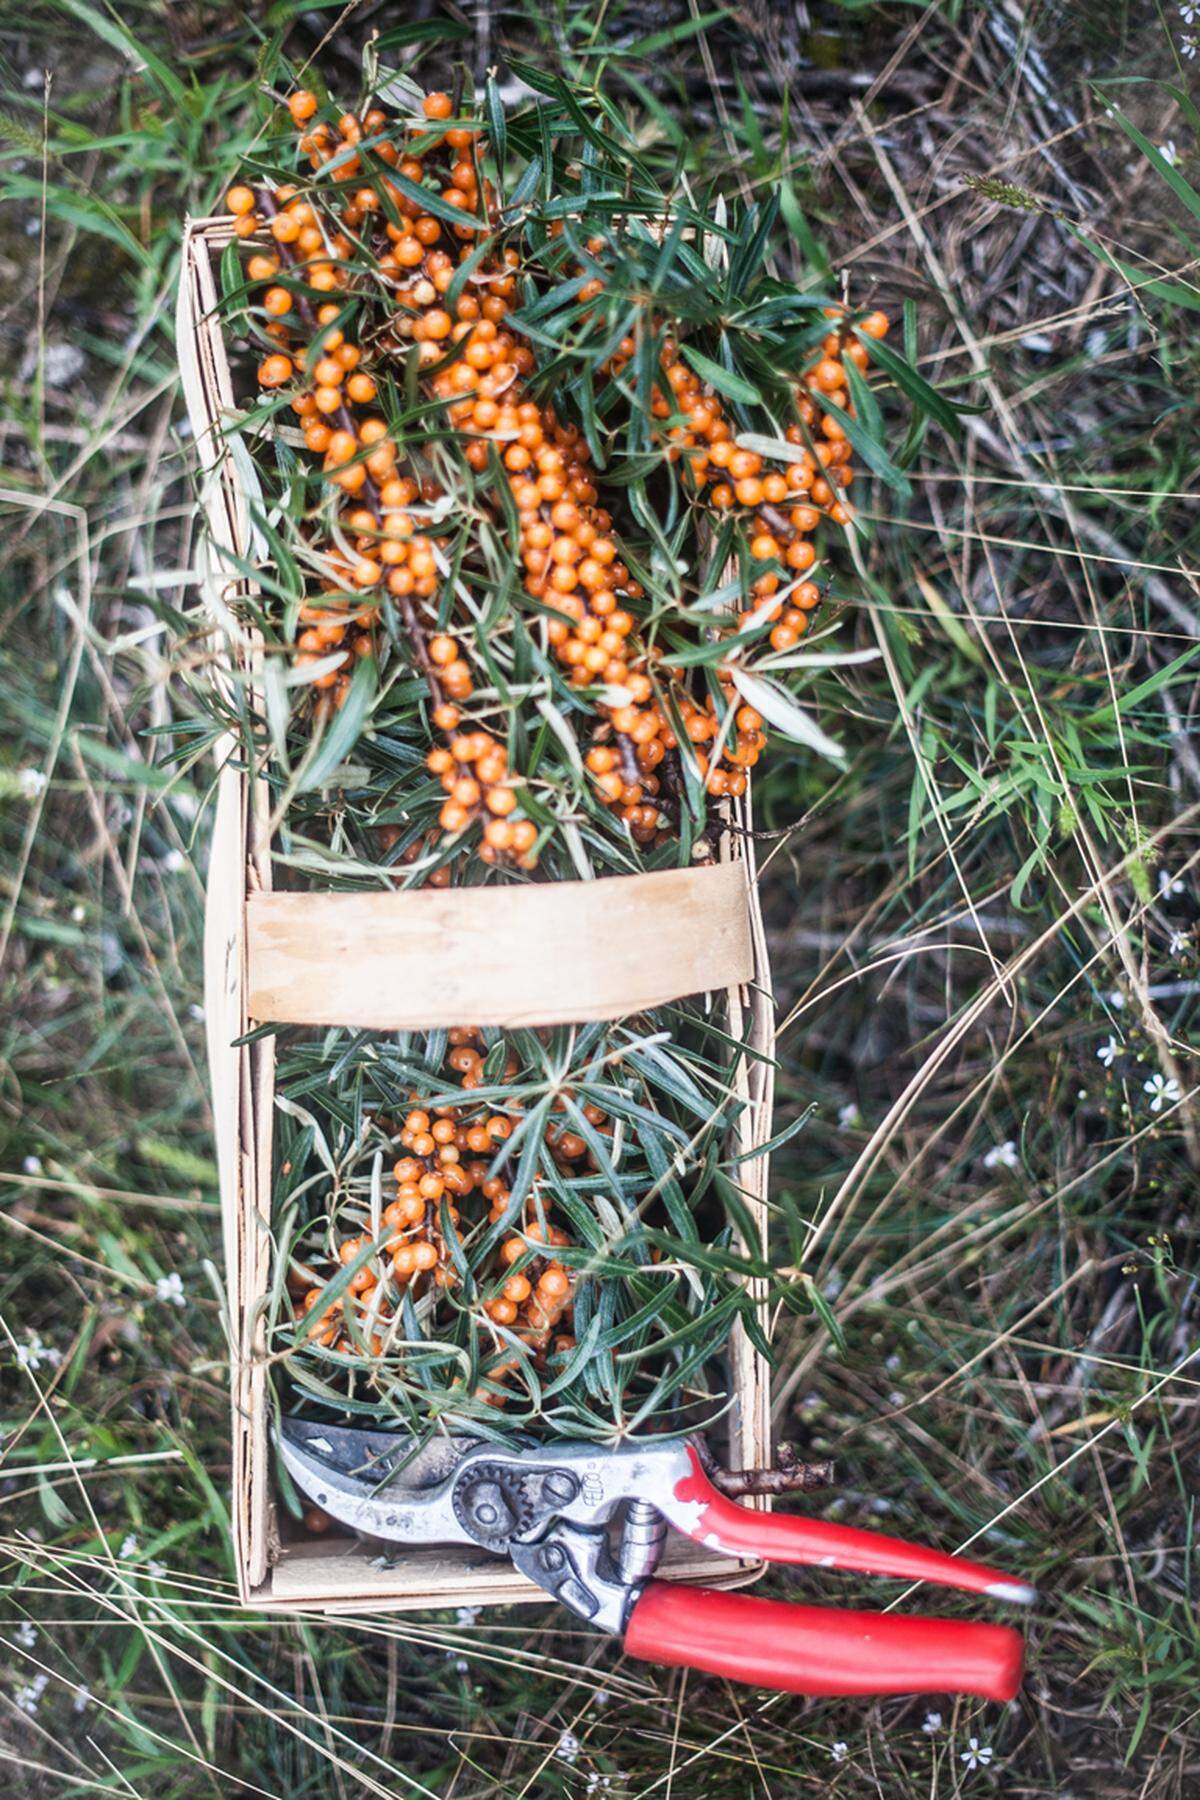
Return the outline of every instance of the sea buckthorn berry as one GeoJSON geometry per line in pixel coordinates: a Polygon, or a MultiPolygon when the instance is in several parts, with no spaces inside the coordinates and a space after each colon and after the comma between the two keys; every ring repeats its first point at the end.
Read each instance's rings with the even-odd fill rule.
{"type": "Polygon", "coordinates": [[[453,106],[449,95],[440,91],[435,91],[426,95],[423,102],[423,110],[426,117],[432,120],[440,120],[452,116],[453,106]]]}
{"type": "Polygon", "coordinates": [[[485,805],[492,814],[502,817],[512,812],[518,806],[518,798],[511,788],[497,785],[489,788],[485,796],[485,805]]]}
{"type": "Polygon", "coordinates": [[[304,124],[314,116],[318,109],[318,103],[315,94],[308,90],[298,90],[289,97],[287,104],[292,119],[296,125],[304,124]]]}
{"type": "Polygon", "coordinates": [[[281,386],[293,378],[294,370],[291,358],[281,354],[274,354],[266,358],[260,365],[258,371],[258,380],[260,385],[268,388],[281,386]]]}
{"type": "Polygon", "coordinates": [[[237,216],[242,216],[254,212],[256,205],[256,199],[252,189],[244,185],[235,185],[229,189],[226,195],[226,203],[230,212],[237,216]]]}

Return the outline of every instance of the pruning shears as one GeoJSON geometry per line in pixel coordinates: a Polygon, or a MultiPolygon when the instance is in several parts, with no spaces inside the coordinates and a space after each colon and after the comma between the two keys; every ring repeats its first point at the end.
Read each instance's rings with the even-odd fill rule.
{"type": "Polygon", "coordinates": [[[519,1571],[578,1616],[623,1640],[625,1652],[639,1659],[700,1670],[763,1687],[815,1696],[960,1693],[1011,1700],[1022,1678],[1023,1638],[1010,1627],[941,1618],[814,1607],[655,1579],[669,1526],[704,1547],[728,1555],[930,1582],[1021,1605],[1034,1599],[1034,1589],[975,1562],[883,1535],[796,1515],[769,1514],[736,1504],[712,1484],[696,1443],[686,1438],[639,1440],[614,1449],[568,1442],[512,1447],[465,1436],[419,1441],[410,1435],[327,1426],[292,1417],[282,1419],[278,1440],[282,1460],[296,1486],[335,1519],[367,1537],[408,1545],[463,1544],[509,1558],[519,1571]]]}

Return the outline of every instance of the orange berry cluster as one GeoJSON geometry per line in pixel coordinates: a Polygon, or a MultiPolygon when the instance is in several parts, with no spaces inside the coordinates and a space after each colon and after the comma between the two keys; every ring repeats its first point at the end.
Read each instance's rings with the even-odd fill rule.
{"type": "MultiPolygon", "coordinates": [[[[507,324],[522,262],[515,248],[489,249],[464,275],[463,264],[492,229],[496,195],[478,170],[485,147],[480,127],[440,126],[454,112],[447,94],[426,95],[422,119],[400,123],[420,140],[407,151],[386,135],[389,117],[380,107],[319,122],[316,96],[300,90],[287,103],[312,170],[337,162],[309,199],[290,183],[266,191],[239,184],[226,195],[238,237],[271,237],[247,262],[276,348],[257,369],[264,389],[288,389],[306,444],[341,497],[337,529],[321,553],[321,597],[302,608],[297,660],[317,669],[312,684],[337,704],[347,695],[355,657],[371,654],[382,607],[393,600],[431,693],[431,721],[445,739],[427,758],[446,791],[438,822],[452,836],[477,827],[481,859],[531,869],[537,864],[538,826],[522,810],[523,789],[494,733],[461,728],[474,683],[467,652],[444,615],[435,630],[428,618],[447,565],[428,510],[442,495],[427,467],[400,475],[397,446],[377,409],[377,373],[415,344],[429,396],[458,433],[465,462],[481,477],[499,466],[518,517],[523,586],[541,614],[539,630],[574,687],[618,689],[594,706],[600,722],[585,760],[597,794],[642,845],[661,841],[672,829],[668,796],[678,786],[680,735],[709,793],[739,795],[766,742],[760,715],[736,701],[730,668],[720,668],[721,698],[693,695],[687,673],[642,639],[636,608],[645,595],[621,556],[580,429],[529,395],[536,354],[507,324]],[[349,342],[339,321],[351,296],[362,301],[383,290],[388,316],[363,345],[349,342]],[[368,155],[397,174],[370,173],[368,155]]],[[[694,491],[717,511],[745,507],[750,557],[768,567],[752,582],[756,603],[736,623],[771,624],[770,643],[780,652],[796,644],[820,595],[815,582],[795,580],[777,603],[770,597],[815,562],[811,536],[823,516],[846,523],[850,448],[831,404],[850,412],[844,364],[867,364],[861,341],[840,325],[830,331],[798,391],[798,423],[787,429],[797,458],[779,471],[737,444],[721,404],[669,344],[652,407],[670,458],[685,457],[694,491]]],[[[609,365],[618,375],[634,350],[628,337],[609,365]]],[[[875,313],[860,330],[881,337],[888,320],[875,313]]],[[[598,278],[581,290],[585,302],[603,290],[598,278]]]]}
{"type": "MultiPolygon", "coordinates": [[[[846,362],[863,372],[870,362],[867,347],[845,326],[840,324],[826,334],[818,356],[795,389],[798,419],[784,431],[796,454],[784,466],[769,468],[763,454],[737,444],[719,396],[709,390],[680,357],[677,346],[668,342],[662,357],[663,385],[652,388],[651,413],[659,419],[681,418],[665,432],[672,454],[682,459],[695,486],[719,512],[746,508],[745,540],[754,563],[781,565],[793,577],[804,575],[817,561],[812,538],[823,516],[842,526],[853,516],[844,496],[853,481],[852,454],[844,425],[831,406],[853,417],[845,370],[846,362]]],[[[807,629],[809,616],[822,598],[817,584],[808,580],[792,585],[785,599],[766,605],[779,590],[784,577],[769,566],[752,580],[752,593],[758,601],[739,616],[742,627],[771,619],[770,646],[781,653],[793,648],[807,629]]],[[[859,324],[859,332],[868,338],[881,339],[890,328],[887,315],[875,311],[859,324]]],[[[624,338],[610,366],[619,375],[634,355],[634,339],[624,338]]],[[[831,321],[845,318],[845,309],[830,307],[824,313],[831,321]]]]}
{"type": "MultiPolygon", "coordinates": [[[[279,284],[265,289],[266,332],[283,347],[259,364],[258,383],[268,389],[293,384],[292,409],[300,420],[307,449],[323,458],[324,475],[346,495],[342,519],[355,553],[325,552],[322,604],[303,608],[297,660],[303,667],[342,652],[340,664],[325,667],[312,682],[340,704],[348,692],[354,655],[370,654],[385,594],[397,602],[432,695],[432,723],[449,740],[429,757],[448,794],[438,818],[444,832],[455,835],[482,821],[481,857],[535,867],[536,824],[519,814],[520,791],[510,776],[505,748],[487,731],[460,731],[461,706],[474,692],[470,668],[455,637],[443,629],[430,635],[415,603],[433,600],[440,583],[438,556],[445,542],[420,532],[421,507],[440,497],[436,482],[397,475],[397,449],[383,418],[368,410],[377,398],[376,382],[361,366],[364,353],[334,323],[343,309],[333,300],[317,306],[279,284]],[[370,596],[369,606],[346,601],[347,588],[370,596]]],[[[316,208],[291,185],[276,187],[268,197],[238,185],[226,196],[239,237],[268,229],[276,250],[249,258],[249,279],[269,283],[285,264],[317,294],[348,286],[353,234],[361,238],[382,222],[384,247],[373,254],[374,269],[387,285],[394,313],[373,354],[386,356],[415,339],[424,363],[440,363],[449,337],[478,328],[477,358],[507,310],[515,285],[515,252],[502,257],[456,304],[457,325],[439,303],[453,281],[457,261],[441,245],[446,238],[472,239],[477,226],[445,227],[393,182],[382,184],[402,225],[382,214],[376,188],[352,186],[361,164],[352,148],[387,123],[380,109],[305,129],[318,109],[314,95],[300,91],[288,103],[304,152],[315,170],[338,154],[339,231],[323,230],[316,208]]],[[[452,128],[434,137],[456,157],[442,201],[472,214],[481,197],[471,150],[478,132],[452,128]]],[[[424,162],[381,139],[372,152],[412,184],[423,183],[424,162]]],[[[432,93],[423,108],[430,124],[451,114],[449,97],[432,93]]],[[[520,367],[533,367],[531,354],[505,340],[520,367]]]]}
{"type": "MultiPolygon", "coordinates": [[[[347,1309],[353,1309],[359,1339],[375,1358],[386,1354],[401,1295],[458,1287],[459,1277],[446,1232],[446,1219],[457,1236],[498,1223],[510,1208],[512,1190],[495,1166],[523,1108],[514,1100],[503,1113],[469,1103],[429,1104],[413,1091],[411,1109],[395,1129],[383,1118],[376,1122],[401,1153],[393,1165],[395,1196],[381,1209],[382,1247],[364,1258],[374,1240],[368,1227],[338,1236],[323,1278],[317,1271],[320,1257],[292,1262],[289,1283],[297,1322],[322,1308],[305,1334],[337,1355],[359,1355],[360,1344],[346,1325],[347,1309]],[[323,1293],[336,1270],[361,1259],[342,1296],[323,1303],[323,1293]],[[462,1226],[461,1204],[478,1193],[489,1205],[486,1213],[462,1226]]],[[[570,1235],[553,1221],[544,1195],[531,1193],[523,1206],[521,1224],[500,1240],[485,1269],[474,1269],[480,1292],[480,1321],[507,1329],[526,1349],[505,1351],[486,1370],[487,1380],[474,1397],[490,1405],[504,1404],[503,1384],[520,1366],[523,1354],[565,1354],[575,1346],[568,1327],[573,1304],[572,1277],[553,1253],[571,1244],[570,1235]]],[[[484,1083],[484,1056],[476,1029],[452,1028],[446,1061],[467,1094],[484,1083]]],[[[550,1126],[544,1142],[561,1169],[568,1172],[589,1159],[588,1143],[577,1133],[550,1126]]],[[[582,1113],[597,1132],[612,1130],[603,1109],[588,1104],[582,1113]]],[[[510,1053],[502,1077],[510,1083],[519,1071],[510,1053]]],[[[569,1095],[556,1096],[554,1109],[564,1111],[569,1095]]]]}

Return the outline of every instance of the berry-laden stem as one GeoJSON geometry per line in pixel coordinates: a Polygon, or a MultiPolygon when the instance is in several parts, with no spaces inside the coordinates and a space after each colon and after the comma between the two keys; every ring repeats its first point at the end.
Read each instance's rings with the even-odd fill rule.
{"type": "MultiPolygon", "coordinates": [[[[508,1212],[513,1192],[497,1168],[522,1109],[513,1101],[501,1113],[471,1101],[471,1093],[484,1083],[484,1059],[478,1031],[455,1027],[448,1033],[447,1079],[457,1074],[464,1094],[461,1103],[434,1105],[412,1093],[414,1104],[398,1127],[382,1117],[375,1124],[400,1153],[391,1170],[397,1193],[382,1209],[383,1243],[365,1260],[373,1238],[358,1225],[329,1244],[292,1255],[288,1279],[296,1319],[319,1348],[339,1358],[358,1354],[354,1333],[346,1327],[347,1309],[357,1309],[359,1332],[379,1359],[387,1358],[390,1338],[399,1328],[399,1296],[458,1285],[454,1258],[441,1222],[443,1206],[452,1231],[464,1236],[477,1226],[495,1226],[508,1212]],[[323,1304],[323,1291],[338,1269],[358,1261],[345,1296],[323,1304]],[[486,1215],[464,1217],[478,1200],[488,1203],[486,1215]],[[309,1316],[321,1306],[315,1327],[309,1316]]],[[[542,1359],[551,1346],[560,1357],[575,1347],[569,1330],[575,1283],[556,1253],[572,1245],[569,1233],[553,1221],[547,1200],[529,1198],[522,1222],[498,1243],[487,1267],[474,1270],[480,1293],[479,1327],[492,1332],[496,1353],[484,1363],[485,1380],[471,1395],[476,1404],[503,1407],[506,1385],[527,1358],[542,1359]],[[513,1349],[507,1333],[523,1348],[513,1349]]],[[[576,1173],[591,1160],[587,1144],[577,1133],[552,1127],[545,1134],[547,1147],[565,1177],[576,1173]]],[[[594,1132],[611,1135],[612,1122],[602,1108],[588,1103],[583,1115],[594,1132]]],[[[520,1069],[510,1053],[504,1079],[513,1081],[520,1069]]]]}
{"type": "MultiPolygon", "coordinates": [[[[449,306],[457,271],[494,215],[495,193],[480,173],[482,127],[449,125],[418,157],[404,152],[405,125],[378,108],[316,124],[317,100],[301,91],[288,103],[313,170],[338,158],[337,179],[320,192],[335,222],[331,239],[321,230],[313,202],[286,184],[265,196],[237,187],[228,196],[238,236],[253,235],[263,212],[286,266],[305,265],[309,291],[332,294],[350,286],[351,231],[365,250],[373,283],[391,294],[393,310],[369,348],[378,360],[416,344],[430,395],[458,434],[467,465],[484,475],[497,453],[519,520],[524,589],[543,610],[538,628],[582,701],[599,684],[622,691],[623,700],[590,705],[600,725],[584,760],[598,801],[613,809],[639,846],[663,844],[678,826],[661,802],[664,779],[678,793],[683,770],[657,771],[680,750],[674,720],[682,720],[689,764],[712,795],[740,795],[766,741],[762,715],[737,699],[733,667],[717,663],[719,695],[694,696],[689,671],[641,638],[637,614],[644,593],[620,555],[581,431],[528,397],[536,350],[507,323],[523,256],[512,246],[482,256],[449,306]],[[413,199],[443,152],[441,204],[464,215],[454,226],[413,199]],[[359,187],[363,133],[373,137],[373,157],[405,178],[359,187]]],[[[374,377],[334,323],[339,307],[297,296],[296,315],[323,335],[311,377],[291,338],[292,298],[284,288],[266,288],[267,331],[290,353],[269,356],[258,371],[264,387],[302,381],[291,402],[328,479],[345,492],[343,521],[360,559],[344,572],[373,608],[392,595],[434,701],[434,723],[448,741],[427,758],[447,793],[438,821],[453,838],[476,827],[480,860],[535,867],[537,830],[522,813],[521,792],[492,733],[460,731],[460,707],[474,688],[469,663],[451,630],[427,639],[419,607],[438,590],[436,545],[413,531],[413,502],[437,498],[435,485],[395,479],[396,448],[384,419],[360,413],[377,397],[374,377]]],[[[646,320],[664,347],[650,403],[652,432],[668,463],[678,462],[692,496],[718,514],[734,510],[754,566],[749,606],[731,626],[754,632],[766,614],[771,649],[793,649],[822,593],[806,575],[817,555],[810,539],[823,519],[848,523],[851,451],[840,417],[852,413],[846,367],[867,367],[866,340],[886,333],[887,317],[873,313],[851,334],[841,307],[830,307],[830,329],[796,385],[796,420],[785,429],[796,456],[777,468],[737,443],[719,395],[697,377],[659,317],[646,320]]],[[[300,655],[318,659],[347,629],[335,622],[300,637],[300,655]]],[[[424,101],[424,133],[452,115],[451,97],[432,93],[424,101]]],[[[620,341],[605,370],[616,381],[636,351],[633,334],[620,341]]],[[[600,273],[579,289],[584,314],[606,291],[600,273]]],[[[350,683],[344,668],[317,679],[343,699],[350,683]]],[[[278,263],[251,257],[251,277],[269,282],[278,263]]],[[[607,240],[595,236],[586,245],[594,267],[602,269],[607,240]]],[[[370,636],[362,633],[346,647],[362,654],[370,636]]]]}

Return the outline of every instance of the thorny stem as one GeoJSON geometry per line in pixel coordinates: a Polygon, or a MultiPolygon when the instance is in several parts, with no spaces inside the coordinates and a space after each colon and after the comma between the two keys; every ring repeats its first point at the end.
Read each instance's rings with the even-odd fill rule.
{"type": "MultiPolygon", "coordinates": [[[[428,651],[424,630],[409,596],[399,596],[398,602],[405,629],[411,641],[416,659],[427,682],[434,706],[440,705],[443,697],[428,651]]],[[[369,472],[364,470],[364,499],[379,522],[381,510],[379,491],[369,472]]],[[[257,205],[268,219],[276,215],[280,209],[269,189],[257,189],[257,205]]],[[[317,320],[310,301],[304,295],[293,295],[294,302],[300,315],[311,328],[316,329],[317,320]]],[[[355,433],[355,422],[343,403],[332,416],[339,428],[355,433]]],[[[294,269],[298,264],[291,245],[276,241],[276,248],[283,261],[294,269]]]]}
{"type": "MultiPolygon", "coordinates": [[[[364,498],[378,521],[380,513],[379,491],[369,472],[364,469],[364,498]]],[[[310,301],[305,296],[296,294],[292,297],[297,310],[307,325],[316,331],[318,322],[310,301]]],[[[357,436],[354,420],[343,402],[330,417],[340,429],[357,436]]],[[[258,205],[268,219],[275,216],[280,210],[274,198],[267,189],[259,189],[256,196],[258,205]]],[[[283,262],[294,270],[298,265],[298,260],[290,244],[272,240],[283,262]]]]}
{"type": "Polygon", "coordinates": [[[631,785],[639,784],[643,779],[637,763],[633,742],[627,735],[618,732],[614,733],[621,761],[621,773],[626,782],[631,785]]]}

